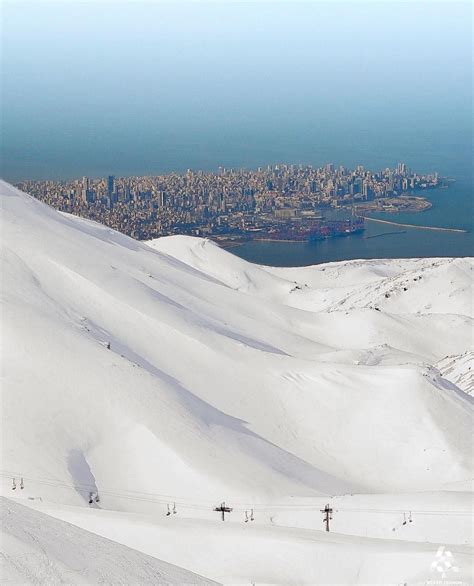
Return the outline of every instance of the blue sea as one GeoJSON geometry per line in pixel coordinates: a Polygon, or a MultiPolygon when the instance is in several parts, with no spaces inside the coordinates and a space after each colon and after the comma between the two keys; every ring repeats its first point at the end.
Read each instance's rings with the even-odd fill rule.
{"type": "Polygon", "coordinates": [[[370,224],[362,235],[309,244],[251,243],[232,249],[234,253],[252,261],[276,265],[301,265],[352,258],[432,256],[463,256],[473,254],[472,217],[472,40],[470,3],[332,2],[193,3],[111,2],[5,2],[2,17],[2,47],[1,176],[8,180],[144,175],[191,169],[217,170],[219,166],[252,168],[275,163],[362,166],[375,171],[404,161],[414,172],[435,172],[457,179],[448,189],[429,193],[434,208],[426,212],[387,218],[404,222],[468,229],[468,234],[418,231],[407,228],[406,233],[366,238],[397,230],[391,226],[370,224]]]}

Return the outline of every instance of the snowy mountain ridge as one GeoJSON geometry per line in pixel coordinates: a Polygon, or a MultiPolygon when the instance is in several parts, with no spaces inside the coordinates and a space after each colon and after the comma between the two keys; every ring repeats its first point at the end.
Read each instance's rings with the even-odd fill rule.
{"type": "MultiPolygon", "coordinates": [[[[472,466],[471,434],[472,398],[456,386],[458,379],[444,378],[440,360],[472,350],[472,258],[350,261],[312,267],[284,269],[251,265],[206,240],[173,236],[144,244],[95,223],[58,212],[2,182],[2,351],[4,371],[2,477],[3,494],[23,497],[25,504],[166,561],[218,581],[250,578],[237,568],[225,575],[203,564],[139,543],[138,533],[117,535],[111,515],[166,515],[167,507],[177,504],[180,516],[220,521],[213,508],[226,500],[240,517],[255,509],[261,522],[308,528],[315,520],[301,517],[309,498],[316,514],[326,500],[364,492],[366,509],[373,493],[408,495],[390,497],[382,513],[367,522],[364,534],[384,540],[414,499],[408,494],[429,491],[427,510],[418,507],[417,532],[398,539],[441,539],[466,544],[467,529],[444,534],[436,525],[440,512],[451,507],[439,499],[448,492],[452,507],[466,516],[472,466]],[[24,479],[24,489],[12,492],[12,478],[24,479]],[[101,498],[90,510],[90,493],[101,498]]],[[[340,517],[338,532],[360,535],[346,514],[340,517]]],[[[341,551],[351,547],[342,539],[341,551]]],[[[314,568],[305,575],[318,576],[314,568]]]]}

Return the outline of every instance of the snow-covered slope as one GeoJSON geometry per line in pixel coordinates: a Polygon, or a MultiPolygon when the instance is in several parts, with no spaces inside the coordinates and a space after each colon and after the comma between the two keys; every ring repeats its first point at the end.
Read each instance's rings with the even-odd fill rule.
{"type": "Polygon", "coordinates": [[[1,580],[3,584],[96,584],[151,584],[155,585],[182,584],[217,584],[215,582],[137,551],[36,511],[4,498],[0,498],[0,508],[2,535],[1,547],[2,555],[1,580]]]}
{"type": "Polygon", "coordinates": [[[336,493],[351,490],[434,488],[469,477],[469,408],[465,399],[437,375],[420,366],[423,360],[465,350],[470,342],[471,317],[466,314],[470,260],[424,261],[408,261],[410,274],[423,274],[421,298],[426,305],[428,292],[437,300],[443,273],[459,277],[444,313],[421,312],[419,302],[414,313],[403,313],[404,301],[381,311],[370,310],[387,281],[393,293],[404,273],[402,261],[366,263],[273,272],[241,261],[206,241],[177,237],[175,256],[170,255],[170,239],[147,246],[97,224],[61,214],[3,184],[3,247],[4,339],[8,341],[3,353],[6,378],[4,468],[35,478],[54,478],[68,484],[95,483],[100,487],[174,495],[218,498],[227,494],[245,494],[253,497],[286,494],[336,493]],[[335,290],[334,301],[324,310],[310,311],[315,295],[332,296],[328,286],[347,265],[350,273],[335,290]],[[366,293],[353,285],[358,267],[364,275],[366,293]],[[319,273],[324,283],[324,294],[317,285],[319,273]]]}
{"type": "MultiPolygon", "coordinates": [[[[304,525],[300,519],[279,513],[291,506],[305,510],[299,499],[315,499],[310,507],[319,512],[321,497],[357,492],[467,491],[472,474],[471,445],[472,399],[433,367],[444,357],[469,351],[472,339],[472,259],[435,259],[352,261],[299,269],[276,269],[249,264],[205,240],[177,236],[142,244],[103,226],[57,212],[2,182],[2,323],[3,408],[2,489],[12,495],[12,477],[16,478],[16,496],[88,508],[89,494],[99,492],[100,502],[93,507],[118,511],[163,514],[176,502],[180,515],[219,517],[211,510],[224,499],[242,515],[248,508],[267,512],[267,522],[304,525]]],[[[409,504],[402,504],[385,505],[397,519],[409,504]]],[[[464,497],[452,495],[454,509],[464,497]]],[[[441,534],[427,530],[419,539],[441,534]]],[[[378,525],[375,536],[386,536],[378,525]]],[[[339,531],[354,531],[343,523],[339,531]]]]}
{"type": "MultiPolygon", "coordinates": [[[[259,513],[254,523],[234,520],[225,522],[183,517],[181,513],[170,519],[164,516],[123,513],[86,509],[78,507],[36,504],[40,510],[94,533],[134,548],[151,556],[167,560],[176,565],[189,567],[199,574],[208,576],[221,583],[232,585],[238,584],[329,585],[339,586],[344,585],[425,584],[440,578],[436,569],[432,569],[433,563],[443,569],[443,560],[436,557],[440,546],[434,543],[402,541],[395,531],[386,539],[375,539],[364,536],[345,535],[303,528],[279,526],[273,523],[263,523],[259,513]]],[[[447,573],[445,577],[465,586],[472,584],[471,548],[465,545],[449,545],[443,540],[444,547],[457,571],[447,573]]],[[[406,531],[416,531],[419,515],[406,531]]]]}

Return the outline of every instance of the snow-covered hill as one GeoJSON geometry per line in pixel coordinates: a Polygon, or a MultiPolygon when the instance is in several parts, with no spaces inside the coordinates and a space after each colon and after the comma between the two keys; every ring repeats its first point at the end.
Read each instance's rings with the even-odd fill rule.
{"type": "MultiPolygon", "coordinates": [[[[4,493],[23,496],[31,506],[43,501],[88,509],[89,493],[99,494],[93,531],[114,539],[109,530],[99,530],[106,510],[163,515],[176,503],[179,513],[206,523],[220,523],[213,508],[225,500],[240,517],[253,508],[267,523],[314,527],[314,519],[301,519],[306,507],[316,512],[332,496],[352,493],[450,491],[447,503],[433,496],[431,522],[408,539],[466,543],[466,529],[444,533],[434,530],[436,520],[454,508],[465,517],[469,512],[464,493],[472,476],[471,445],[472,399],[443,376],[437,361],[472,349],[472,259],[434,259],[351,261],[298,269],[277,269],[249,264],[205,240],[177,236],[142,244],[101,225],[57,212],[2,182],[2,360],[4,372],[2,474],[4,493]]],[[[383,509],[357,531],[349,520],[350,502],[337,531],[384,538],[416,499],[387,496],[383,509]]],[[[150,553],[199,573],[201,568],[157,549],[150,553]]],[[[140,550],[136,541],[117,540],[140,550]]],[[[219,581],[218,573],[205,575],[219,581]]]]}
{"type": "Polygon", "coordinates": [[[0,498],[0,513],[2,533],[1,547],[3,556],[1,572],[2,584],[85,584],[147,584],[151,585],[190,584],[217,584],[202,577],[94,534],[52,517],[25,507],[20,504],[4,498],[0,498]]]}
{"type": "MultiPolygon", "coordinates": [[[[471,556],[472,548],[465,545],[444,545],[442,556],[438,555],[440,544],[402,540],[394,532],[386,539],[331,533],[304,528],[280,526],[270,523],[259,522],[259,514],[253,524],[235,520],[226,523],[186,517],[180,513],[170,519],[164,516],[123,513],[82,508],[78,507],[40,504],[34,507],[48,514],[93,533],[126,545],[158,559],[165,559],[176,566],[192,567],[194,572],[211,577],[218,582],[231,585],[240,584],[265,584],[335,586],[359,584],[380,586],[386,584],[426,584],[440,578],[437,568],[445,568],[444,561],[450,561],[457,571],[448,571],[444,577],[465,586],[472,584],[471,556]]],[[[92,550],[96,542],[92,541],[87,547],[97,566],[101,563],[103,549],[99,549],[95,556],[92,550]]],[[[407,529],[416,531],[419,514],[407,529]]],[[[174,584],[181,586],[188,583],[178,580],[174,584]]],[[[62,533],[64,527],[58,527],[58,535],[62,533]]],[[[168,580],[174,575],[168,570],[168,580]]],[[[117,584],[109,578],[108,583],[117,584]]]]}

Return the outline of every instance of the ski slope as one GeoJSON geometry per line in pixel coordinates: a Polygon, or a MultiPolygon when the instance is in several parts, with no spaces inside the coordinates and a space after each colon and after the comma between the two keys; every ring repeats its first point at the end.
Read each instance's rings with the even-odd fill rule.
{"type": "MultiPolygon", "coordinates": [[[[128,546],[155,558],[164,559],[176,566],[191,568],[196,572],[224,584],[309,584],[313,585],[370,584],[422,584],[439,577],[436,570],[432,570],[433,562],[437,563],[438,544],[387,539],[380,539],[281,526],[263,523],[223,522],[183,517],[181,513],[170,519],[162,515],[148,515],[106,511],[67,506],[36,504],[35,508],[91,532],[128,546]]],[[[472,584],[471,562],[472,548],[465,545],[445,545],[458,569],[450,575],[461,584],[472,584]]]]}
{"type": "Polygon", "coordinates": [[[25,507],[18,503],[2,497],[0,509],[2,533],[2,565],[1,572],[2,584],[99,584],[201,584],[216,584],[202,577],[93,534],[63,521],[25,507]]]}
{"type": "Polygon", "coordinates": [[[350,261],[297,269],[262,267],[245,262],[206,240],[178,236],[140,243],[96,223],[57,212],[2,181],[2,336],[3,398],[2,492],[32,507],[137,550],[222,583],[394,583],[426,577],[440,543],[457,552],[462,574],[471,537],[472,397],[443,376],[440,359],[472,351],[472,259],[431,259],[350,261]],[[323,528],[320,510],[329,501],[334,508],[334,535],[313,530],[323,528]],[[224,501],[235,509],[224,524],[212,509],[224,501]],[[271,556],[283,556],[290,543],[294,550],[290,564],[270,565],[271,556]],[[244,525],[245,511],[255,510],[256,521],[244,525]],[[342,558],[352,560],[346,573],[335,565],[342,558]],[[220,542],[227,552],[226,565],[217,554],[220,542]],[[150,526],[148,539],[142,538],[143,517],[150,526]],[[410,551],[414,562],[397,569],[410,551]],[[402,523],[411,511],[415,520],[409,526],[402,523]],[[165,516],[176,502],[178,515],[165,516]],[[262,555],[259,569],[250,560],[262,555]],[[89,505],[90,492],[101,497],[89,505]]]}

